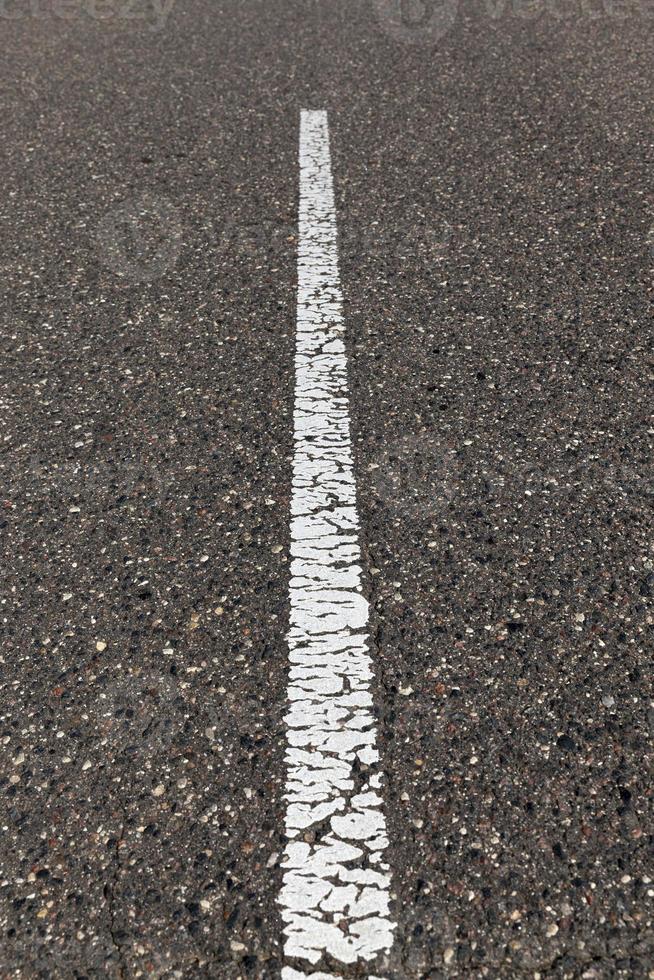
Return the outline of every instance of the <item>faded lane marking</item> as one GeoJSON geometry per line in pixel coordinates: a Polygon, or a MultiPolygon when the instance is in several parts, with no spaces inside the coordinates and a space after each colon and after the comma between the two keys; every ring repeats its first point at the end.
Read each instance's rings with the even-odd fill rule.
{"type": "MultiPolygon", "coordinates": [[[[338,980],[339,975],[331,973],[317,972],[312,972],[308,974],[294,969],[290,967],[284,967],[282,974],[282,980],[338,980]]],[[[383,979],[369,975],[365,980],[381,980],[383,979]]]]}
{"type": "Polygon", "coordinates": [[[368,649],[368,602],[362,594],[358,519],[350,433],[346,359],[327,116],[325,111],[301,112],[297,327],[293,481],[291,508],[290,659],[287,724],[286,844],[280,900],[284,925],[285,980],[338,976],[338,965],[368,962],[391,948],[394,925],[389,916],[390,873],[382,857],[388,842],[380,792],[381,778],[370,687],[373,674],[368,649]],[[326,968],[327,973],[305,973],[301,961],[326,968]]]}

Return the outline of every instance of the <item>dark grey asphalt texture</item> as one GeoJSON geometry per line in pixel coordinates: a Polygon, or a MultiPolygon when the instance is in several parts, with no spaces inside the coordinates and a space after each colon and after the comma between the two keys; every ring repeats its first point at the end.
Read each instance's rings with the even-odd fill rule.
{"type": "Polygon", "coordinates": [[[7,1],[2,11],[0,190],[0,536],[0,978],[278,978],[281,965],[280,885],[292,422],[299,109],[329,109],[351,373],[352,420],[372,633],[397,935],[387,978],[654,978],[652,819],[654,521],[653,517],[654,9],[648,2],[453,2],[429,23],[397,30],[383,0],[175,0],[171,8],[73,3],[7,1]]]}

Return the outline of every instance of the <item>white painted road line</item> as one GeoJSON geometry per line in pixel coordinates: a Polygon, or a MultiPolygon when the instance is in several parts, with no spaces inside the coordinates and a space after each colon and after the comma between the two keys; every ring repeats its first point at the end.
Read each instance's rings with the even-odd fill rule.
{"type": "Polygon", "coordinates": [[[391,947],[394,926],[389,916],[390,874],[382,858],[387,842],[370,686],[372,674],[367,635],[368,603],[362,594],[358,519],[350,433],[346,359],[327,116],[325,111],[301,112],[297,327],[293,481],[291,509],[290,654],[287,725],[286,844],[280,898],[284,928],[285,980],[310,976],[318,980],[340,974],[303,972],[302,961],[314,966],[324,959],[332,972],[341,964],[368,962],[391,947]]]}
{"type": "MultiPolygon", "coordinates": [[[[316,972],[312,972],[308,974],[294,969],[290,967],[286,967],[283,971],[282,980],[337,980],[338,975],[332,973],[316,972]]],[[[369,975],[365,980],[381,980],[383,979],[369,975]]]]}

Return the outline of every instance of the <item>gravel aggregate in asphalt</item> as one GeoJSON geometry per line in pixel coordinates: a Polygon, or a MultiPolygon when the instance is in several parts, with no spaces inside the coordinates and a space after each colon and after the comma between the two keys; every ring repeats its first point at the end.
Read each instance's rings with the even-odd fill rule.
{"type": "Polygon", "coordinates": [[[384,3],[191,2],[144,8],[144,18],[60,16],[45,4],[38,15],[3,20],[0,236],[2,633],[0,685],[0,976],[277,978],[281,966],[280,855],[284,849],[284,717],[286,693],[299,111],[319,107],[329,111],[346,320],[365,589],[371,603],[376,705],[389,829],[396,940],[383,974],[389,980],[441,977],[648,978],[654,975],[652,940],[652,464],[652,17],[645,4],[558,7],[458,3],[429,29],[399,37],[384,3]]]}

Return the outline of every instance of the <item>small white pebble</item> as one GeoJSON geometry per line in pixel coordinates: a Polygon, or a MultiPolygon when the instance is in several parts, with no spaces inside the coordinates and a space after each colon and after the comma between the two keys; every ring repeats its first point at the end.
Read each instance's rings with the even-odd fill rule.
{"type": "Polygon", "coordinates": [[[159,784],[152,792],[155,797],[161,797],[165,792],[165,788],[163,784],[159,784]]]}

